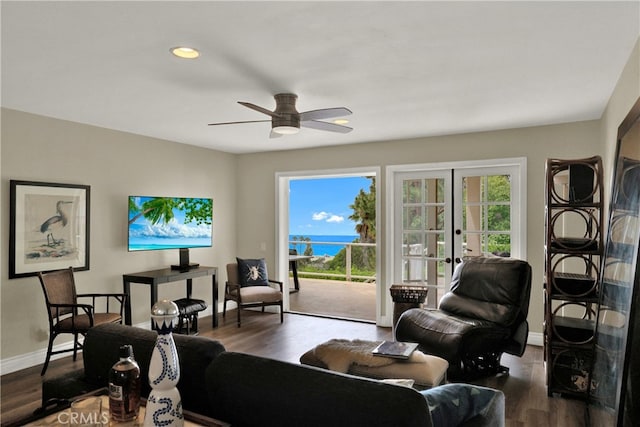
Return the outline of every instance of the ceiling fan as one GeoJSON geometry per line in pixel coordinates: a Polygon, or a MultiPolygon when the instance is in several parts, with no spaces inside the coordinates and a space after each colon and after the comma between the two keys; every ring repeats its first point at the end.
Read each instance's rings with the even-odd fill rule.
{"type": "Polygon", "coordinates": [[[297,133],[301,126],[321,130],[342,133],[349,133],[353,128],[331,122],[321,121],[326,119],[342,117],[353,113],[347,108],[343,107],[328,108],[308,111],[300,113],[296,110],[295,104],[297,99],[297,95],[284,93],[275,95],[276,107],[274,112],[254,104],[246,102],[238,101],[239,104],[267,115],[271,116],[271,120],[258,120],[214,123],[210,123],[209,126],[225,125],[246,123],[265,122],[271,121],[272,125],[270,136],[272,138],[284,135],[297,133]]]}

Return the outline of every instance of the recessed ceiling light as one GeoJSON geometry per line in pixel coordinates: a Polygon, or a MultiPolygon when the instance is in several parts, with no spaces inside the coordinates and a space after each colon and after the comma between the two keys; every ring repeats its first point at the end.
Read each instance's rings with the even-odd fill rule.
{"type": "Polygon", "coordinates": [[[349,120],[345,119],[337,119],[333,121],[336,124],[341,125],[345,125],[349,123],[349,120]]]}
{"type": "Polygon", "coordinates": [[[198,50],[194,48],[182,46],[170,48],[170,52],[175,56],[184,59],[194,59],[199,58],[200,54],[198,50]]]}

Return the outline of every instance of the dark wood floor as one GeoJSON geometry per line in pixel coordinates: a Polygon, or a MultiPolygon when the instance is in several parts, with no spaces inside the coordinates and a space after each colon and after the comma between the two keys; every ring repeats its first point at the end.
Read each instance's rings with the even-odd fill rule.
{"type": "MultiPolygon", "coordinates": [[[[227,313],[226,321],[221,319],[221,326],[215,330],[211,328],[210,318],[200,318],[200,335],[220,340],[229,351],[244,352],[296,363],[305,351],[331,338],[390,339],[391,329],[377,327],[373,324],[290,314],[285,314],[284,324],[280,324],[278,314],[251,312],[243,312],[243,326],[238,329],[235,323],[235,311],[227,313]]],[[[559,427],[584,427],[584,403],[573,400],[547,397],[541,347],[529,346],[523,357],[518,358],[507,355],[503,356],[503,364],[510,368],[510,375],[479,380],[474,383],[500,389],[506,394],[506,427],[530,426],[559,427]]],[[[1,391],[1,419],[4,423],[30,413],[39,406],[42,378],[39,374],[42,366],[36,366],[0,377],[1,391]]],[[[46,377],[61,375],[82,365],[81,355],[75,363],[68,357],[51,362],[46,377]]]]}

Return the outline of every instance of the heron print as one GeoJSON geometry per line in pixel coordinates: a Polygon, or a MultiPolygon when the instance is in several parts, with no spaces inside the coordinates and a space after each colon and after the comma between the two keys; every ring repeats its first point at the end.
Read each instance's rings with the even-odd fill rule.
{"type": "Polygon", "coordinates": [[[27,259],[35,262],[53,258],[57,259],[72,256],[77,252],[77,245],[73,236],[78,236],[76,216],[76,210],[79,203],[74,196],[35,195],[25,196],[25,205],[29,232],[26,236],[25,249],[25,255],[27,259]]]}

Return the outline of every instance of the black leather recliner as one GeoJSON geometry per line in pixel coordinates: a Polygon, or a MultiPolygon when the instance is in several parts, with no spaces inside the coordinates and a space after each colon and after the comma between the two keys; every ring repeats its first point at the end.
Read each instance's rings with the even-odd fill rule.
{"type": "Polygon", "coordinates": [[[500,366],[500,358],[504,352],[518,356],[523,354],[527,343],[528,331],[527,319],[531,287],[531,267],[527,262],[511,258],[491,257],[467,257],[454,270],[450,290],[442,298],[438,309],[414,308],[403,313],[395,326],[395,337],[397,341],[417,342],[421,351],[447,359],[450,365],[448,373],[449,378],[471,378],[508,372],[508,368],[500,366]]]}

